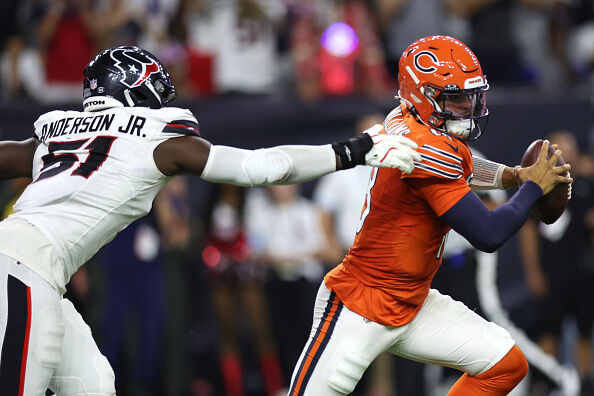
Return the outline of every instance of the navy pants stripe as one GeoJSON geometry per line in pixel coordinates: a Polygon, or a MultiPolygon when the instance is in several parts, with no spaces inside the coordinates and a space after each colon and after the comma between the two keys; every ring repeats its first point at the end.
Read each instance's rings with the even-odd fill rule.
{"type": "Polygon", "coordinates": [[[8,303],[7,312],[7,322],[0,360],[0,388],[2,395],[9,396],[22,396],[24,389],[24,382],[28,349],[30,327],[31,325],[31,305],[30,288],[18,279],[8,274],[7,281],[7,299],[8,303]]]}

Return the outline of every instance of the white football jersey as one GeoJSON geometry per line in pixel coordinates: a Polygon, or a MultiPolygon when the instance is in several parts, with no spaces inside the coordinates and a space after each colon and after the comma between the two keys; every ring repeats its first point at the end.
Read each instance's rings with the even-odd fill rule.
{"type": "MultiPolygon", "coordinates": [[[[156,110],[139,107],[122,107],[95,112],[53,111],[42,115],[35,123],[35,135],[41,142],[34,156],[32,182],[23,193],[14,206],[14,213],[6,221],[23,219],[35,226],[47,239],[56,250],[58,259],[53,262],[40,262],[24,263],[62,291],[73,273],[119,232],[136,219],[147,214],[151,208],[154,197],[169,178],[160,172],[153,159],[153,151],[161,143],[168,139],[186,135],[200,136],[197,121],[189,110],[171,107],[156,110]]],[[[5,250],[0,241],[0,252],[5,250]]]]}

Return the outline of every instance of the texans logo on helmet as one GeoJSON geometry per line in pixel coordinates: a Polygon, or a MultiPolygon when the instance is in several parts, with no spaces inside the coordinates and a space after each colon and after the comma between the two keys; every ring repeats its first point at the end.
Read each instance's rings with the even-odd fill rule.
{"type": "Polygon", "coordinates": [[[158,63],[151,59],[139,53],[132,50],[118,48],[111,51],[110,57],[116,61],[115,65],[122,73],[123,78],[120,81],[129,88],[133,88],[141,85],[151,74],[160,72],[161,69],[158,63]]]}
{"type": "Polygon", "coordinates": [[[439,66],[439,61],[436,55],[429,51],[422,51],[415,55],[414,60],[414,64],[416,68],[420,71],[424,73],[430,73],[435,71],[438,69],[434,65],[439,66]],[[421,66],[421,61],[420,57],[429,57],[431,62],[430,66],[426,67],[421,66]]]}

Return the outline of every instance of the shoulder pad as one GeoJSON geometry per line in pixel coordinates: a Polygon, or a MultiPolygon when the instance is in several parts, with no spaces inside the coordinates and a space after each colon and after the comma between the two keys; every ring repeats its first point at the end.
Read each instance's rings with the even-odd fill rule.
{"type": "Polygon", "coordinates": [[[34,124],[35,129],[36,129],[46,123],[56,119],[62,118],[66,115],[66,111],[60,110],[55,110],[43,114],[38,117],[34,124]]]}
{"type": "Polygon", "coordinates": [[[468,148],[462,143],[454,140],[450,141],[445,137],[442,139],[431,139],[419,147],[417,151],[421,154],[423,161],[415,165],[415,169],[422,173],[447,179],[458,179],[463,176],[465,164],[468,148]]]}
{"type": "Polygon", "coordinates": [[[198,122],[194,115],[189,110],[175,107],[165,107],[156,111],[157,117],[161,119],[165,124],[165,125],[161,132],[167,133],[171,133],[187,135],[200,136],[200,131],[198,122]]]}
{"type": "Polygon", "coordinates": [[[42,130],[43,125],[62,118],[66,116],[67,112],[62,110],[54,110],[40,115],[34,123],[34,129],[33,136],[41,140],[41,136],[42,130]]]}

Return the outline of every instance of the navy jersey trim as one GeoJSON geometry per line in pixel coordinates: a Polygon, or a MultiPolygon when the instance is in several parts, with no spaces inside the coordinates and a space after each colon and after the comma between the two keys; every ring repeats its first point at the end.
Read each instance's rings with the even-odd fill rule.
{"type": "Polygon", "coordinates": [[[168,123],[167,123],[162,132],[169,133],[176,133],[193,136],[200,136],[199,124],[196,122],[188,120],[174,120],[168,123]]]}

